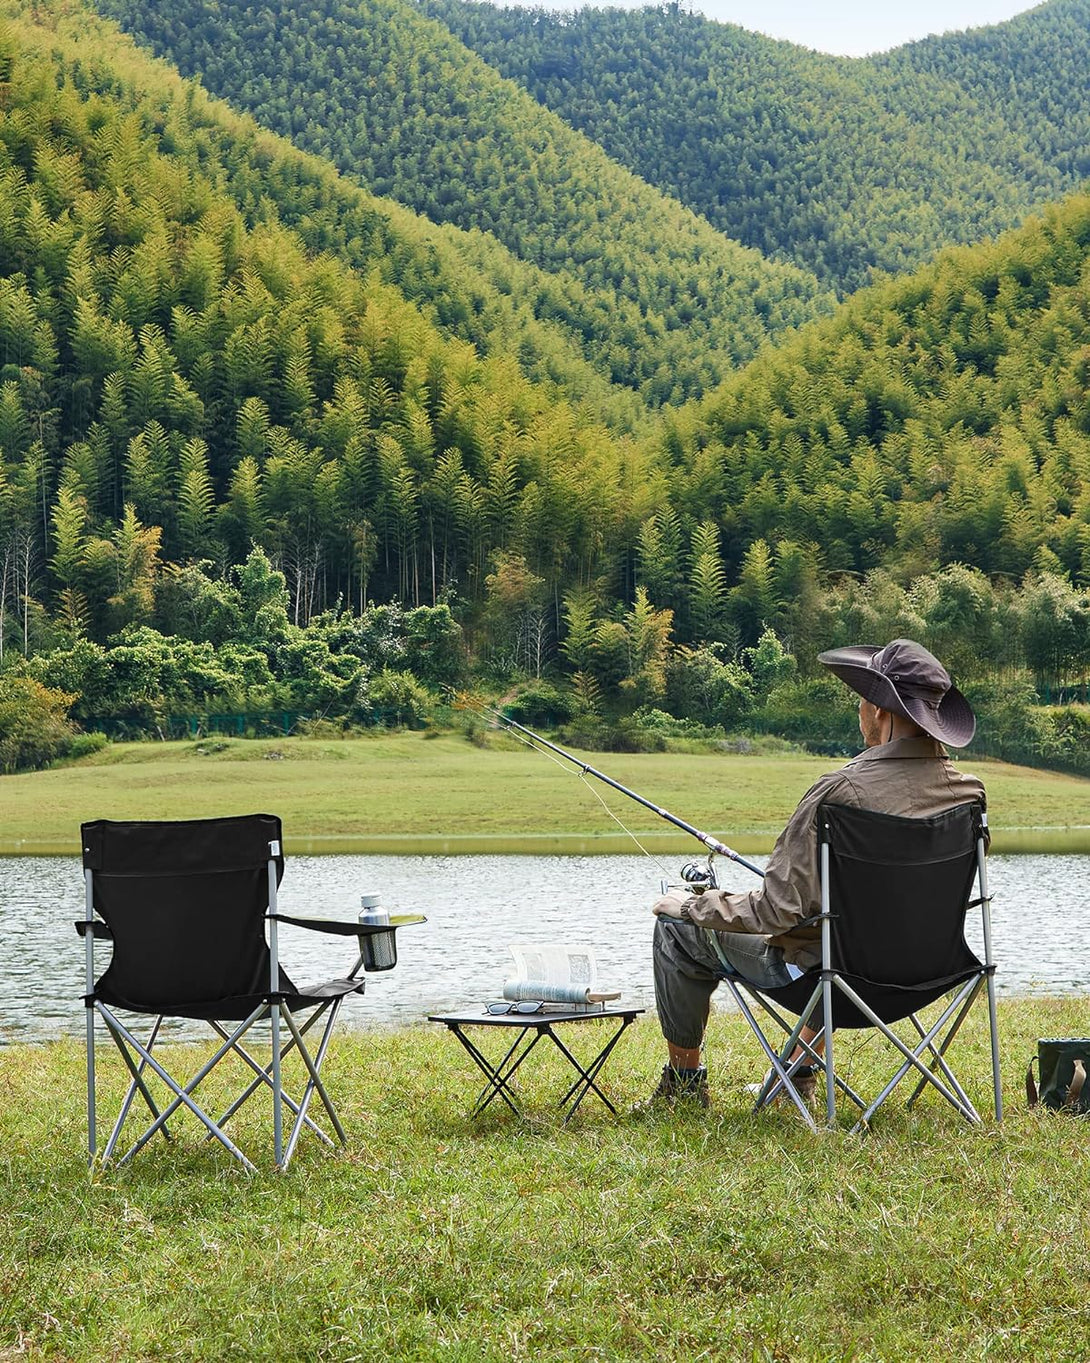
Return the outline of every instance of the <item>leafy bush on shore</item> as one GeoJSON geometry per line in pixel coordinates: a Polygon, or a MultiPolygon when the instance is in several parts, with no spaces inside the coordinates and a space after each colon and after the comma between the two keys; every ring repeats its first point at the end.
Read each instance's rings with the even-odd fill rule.
{"type": "Polygon", "coordinates": [[[53,760],[70,752],[77,737],[76,727],[68,718],[67,712],[73,698],[58,690],[46,686],[31,676],[11,671],[0,674],[0,771],[6,772],[43,767],[53,760]]]}

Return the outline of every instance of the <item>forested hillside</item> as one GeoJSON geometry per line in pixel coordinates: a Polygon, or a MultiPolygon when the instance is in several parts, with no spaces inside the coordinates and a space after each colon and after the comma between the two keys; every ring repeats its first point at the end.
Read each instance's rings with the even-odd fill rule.
{"type": "Polygon", "coordinates": [[[252,7],[243,0],[223,0],[213,8],[198,0],[103,0],[102,7],[188,75],[198,74],[205,86],[300,146],[332,160],[343,173],[435,220],[488,234],[557,283],[538,314],[561,320],[583,340],[585,352],[618,384],[636,389],[653,405],[699,394],[752,355],[763,339],[829,309],[813,275],[729,242],[699,218],[611,162],[600,149],[497,74],[407,0],[324,0],[317,6],[252,7]]]}
{"type": "Polygon", "coordinates": [[[55,59],[67,62],[83,97],[98,93],[137,115],[141,125],[158,134],[174,118],[184,122],[182,135],[168,137],[164,145],[174,160],[209,178],[236,205],[248,226],[271,218],[295,229],[310,252],[331,252],[350,265],[393,285],[448,335],[470,341],[479,354],[514,358],[522,372],[616,428],[628,429],[646,420],[648,410],[636,395],[611,383],[602,360],[590,361],[584,355],[594,344],[564,320],[579,313],[585,297],[577,285],[520,262],[491,237],[432,223],[400,205],[378,198],[337,175],[327,163],[302,153],[180,78],[169,68],[133,48],[111,25],[77,6],[37,7],[33,21],[21,0],[8,0],[0,6],[0,18],[28,50],[47,49],[55,33],[64,38],[55,59]]]}
{"type": "Polygon", "coordinates": [[[701,419],[673,423],[683,468],[699,475],[700,495],[725,531],[726,540],[740,548],[760,537],[818,543],[825,569],[863,573],[881,564],[907,580],[937,563],[966,562],[988,574],[1017,579],[1033,566],[1060,567],[1082,583],[1090,577],[1090,197],[1078,196],[992,244],[951,250],[910,277],[862,292],[778,351],[768,351],[703,405],[701,419]]]}
{"type": "Polygon", "coordinates": [[[461,0],[420,0],[420,5],[493,66],[600,145],[616,160],[700,213],[726,234],[771,256],[792,259],[845,293],[866,282],[871,266],[895,272],[917,265],[946,244],[976,241],[1017,223],[1031,207],[1063,196],[1090,174],[1090,0],[1054,0],[1005,24],[929,40],[871,59],[835,59],[665,5],[636,11],[591,8],[564,14],[461,0]]]}
{"type": "Polygon", "coordinates": [[[659,738],[674,725],[764,728],[817,742],[851,742],[851,707],[813,675],[818,646],[907,632],[932,643],[1003,721],[991,750],[1075,762],[1086,735],[1026,720],[1034,689],[1084,681],[1090,665],[1090,198],[1079,195],[990,245],[950,250],[911,276],[867,291],[758,358],[709,397],[624,433],[594,418],[609,400],[578,388],[588,371],[558,331],[505,300],[492,275],[467,270],[473,243],[374,199],[141,54],[99,18],[62,3],[24,15],[8,0],[9,21],[0,28],[0,769],[64,746],[27,746],[33,708],[138,732],[166,732],[170,715],[273,711],[363,723],[385,714],[420,718],[442,690],[475,678],[501,689],[531,681],[527,711],[659,738]]]}
{"type": "Polygon", "coordinates": [[[254,541],[266,546],[289,573],[297,622],[341,597],[431,601],[452,584],[478,594],[490,552],[516,542],[551,573],[591,578],[608,561],[625,526],[662,493],[629,442],[621,442],[559,400],[556,387],[526,382],[512,357],[481,358],[470,343],[449,337],[379,274],[386,236],[376,220],[372,268],[355,273],[328,254],[309,259],[302,241],[276,220],[277,176],[259,182],[249,151],[286,176],[301,159],[294,152],[278,163],[272,138],[253,148],[244,125],[237,143],[185,87],[164,82],[153,99],[139,98],[125,65],[79,17],[70,28],[11,23],[4,28],[0,128],[0,621],[31,651],[57,608],[69,626],[99,635],[151,616],[160,562],[242,561],[254,541]],[[234,152],[236,179],[248,168],[255,223],[191,164],[203,161],[215,179],[234,152]]]}

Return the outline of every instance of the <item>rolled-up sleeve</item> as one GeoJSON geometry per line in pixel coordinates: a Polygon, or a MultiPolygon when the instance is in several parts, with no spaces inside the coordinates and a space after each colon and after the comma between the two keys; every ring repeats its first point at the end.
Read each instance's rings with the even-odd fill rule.
{"type": "Polygon", "coordinates": [[[748,892],[709,890],[686,901],[685,912],[688,919],[702,927],[714,930],[774,936],[788,932],[802,920],[820,911],[820,883],[817,850],[816,810],[826,799],[856,804],[848,784],[837,771],[822,777],[805,795],[773,848],[762,885],[748,892]]]}

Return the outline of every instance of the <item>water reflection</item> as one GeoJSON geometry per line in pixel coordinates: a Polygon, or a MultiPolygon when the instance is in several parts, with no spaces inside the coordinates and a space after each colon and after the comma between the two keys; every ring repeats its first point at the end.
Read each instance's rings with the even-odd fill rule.
{"type": "MultiPolygon", "coordinates": [[[[658,892],[660,871],[641,856],[506,857],[298,856],[289,858],[280,895],[284,913],[355,917],[361,891],[377,888],[391,909],[425,911],[429,923],[399,933],[399,967],[390,973],[369,975],[366,996],[350,1000],[341,1016],[349,1026],[417,1023],[429,1012],[477,1004],[497,995],[509,966],[508,941],[589,941],[596,949],[603,979],[623,990],[625,1002],[652,1007],[649,904],[658,892]]],[[[0,916],[4,941],[0,956],[0,1044],[82,1033],[83,947],[71,924],[83,914],[83,878],[78,858],[0,858],[0,916]]],[[[1002,994],[1070,994],[1090,991],[1090,958],[1071,944],[1083,942],[1090,917],[1090,856],[996,856],[990,860],[998,987],[1002,994]]],[[[281,958],[299,984],[341,974],[350,948],[343,941],[286,927],[281,936],[281,958]]],[[[754,878],[741,868],[731,868],[726,880],[731,888],[750,888],[754,878]]],[[[109,944],[98,945],[102,970],[108,958],[109,944]]],[[[665,872],[676,876],[677,863],[666,862],[665,872]]]]}

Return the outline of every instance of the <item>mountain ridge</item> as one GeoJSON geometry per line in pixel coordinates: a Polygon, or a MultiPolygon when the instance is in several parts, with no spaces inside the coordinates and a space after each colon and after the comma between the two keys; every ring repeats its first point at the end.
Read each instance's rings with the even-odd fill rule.
{"type": "Polygon", "coordinates": [[[583,291],[562,317],[616,383],[632,387],[654,405],[697,395],[754,354],[765,340],[830,308],[811,273],[729,241],[697,215],[609,161],[604,153],[483,63],[444,28],[404,0],[325,0],[316,10],[285,12],[224,0],[212,11],[196,0],[150,6],[131,0],[103,0],[102,8],[183,71],[308,149],[332,157],[343,172],[435,219],[490,233],[522,259],[583,291]]]}
{"type": "Polygon", "coordinates": [[[944,245],[982,239],[1015,225],[1029,211],[1072,191],[1090,171],[1090,2],[1056,0],[1001,24],[923,40],[871,58],[836,58],[668,7],[637,10],[581,10],[569,15],[496,7],[481,0],[419,0],[420,5],[500,71],[605,148],[611,156],[702,214],[723,232],[776,258],[792,259],[844,293],[867,282],[873,271],[899,271],[921,263],[944,245]]]}
{"type": "Polygon", "coordinates": [[[1015,579],[1040,571],[1090,580],[1090,435],[1086,363],[1090,347],[1090,199],[1078,194],[986,246],[951,248],[910,276],[880,283],[761,355],[701,402],[674,409],[624,439],[563,398],[560,382],[531,384],[503,331],[484,354],[466,336],[477,325],[517,326],[518,319],[464,277],[448,278],[430,235],[397,237],[389,222],[410,221],[169,71],[91,15],[62,2],[14,25],[23,38],[0,63],[0,251],[1,588],[28,601],[33,580],[58,610],[76,611],[82,595],[98,631],[146,609],[134,587],[112,591],[122,553],[230,566],[256,541],[289,573],[300,619],[340,598],[438,602],[448,590],[462,593],[473,617],[493,591],[541,591],[558,629],[566,593],[618,612],[644,586],[653,608],[674,611],[682,640],[704,637],[733,612],[744,642],[783,610],[759,585],[789,563],[796,579],[822,583],[881,570],[905,580],[960,561],[1015,579]],[[422,311],[397,288],[399,273],[432,303],[422,311]]]}

